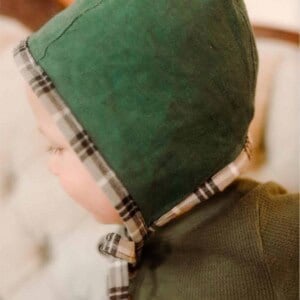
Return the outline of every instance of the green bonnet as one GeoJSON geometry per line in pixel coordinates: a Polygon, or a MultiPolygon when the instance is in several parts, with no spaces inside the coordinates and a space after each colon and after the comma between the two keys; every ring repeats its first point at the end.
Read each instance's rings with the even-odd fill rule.
{"type": "Polygon", "coordinates": [[[214,177],[227,167],[239,173],[232,163],[248,146],[248,127],[254,112],[254,100],[258,63],[257,53],[253,34],[244,3],[239,0],[158,0],[77,0],[72,5],[53,17],[50,21],[19,44],[15,51],[15,59],[22,73],[32,89],[54,118],[58,126],[90,173],[105,193],[124,221],[129,239],[140,245],[151,228],[154,232],[156,221],[186,199],[197,196],[200,202],[207,199],[231,182],[226,176],[222,179],[214,177]]]}

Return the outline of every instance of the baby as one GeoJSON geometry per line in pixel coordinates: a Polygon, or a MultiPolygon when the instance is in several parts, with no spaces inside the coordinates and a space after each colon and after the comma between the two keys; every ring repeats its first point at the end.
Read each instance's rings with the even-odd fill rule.
{"type": "Polygon", "coordinates": [[[50,172],[59,178],[61,185],[68,195],[69,195],[92,214],[99,222],[107,224],[123,224],[122,220],[115,209],[108,200],[106,196],[96,183],[79,159],[64,136],[58,128],[48,111],[42,105],[30,87],[27,86],[28,101],[36,118],[39,131],[49,144],[47,149],[50,154],[49,156],[48,167],[50,172]]]}
{"type": "Polygon", "coordinates": [[[251,158],[251,145],[248,135],[248,128],[253,116],[258,62],[256,46],[244,3],[240,0],[223,1],[217,0],[202,1],[194,0],[128,1],[78,0],[17,46],[14,53],[15,60],[28,84],[29,103],[36,117],[39,129],[49,142],[49,170],[58,177],[65,191],[85,208],[101,223],[121,224],[124,232],[112,232],[102,237],[98,246],[99,252],[111,260],[107,278],[107,299],[275,299],[297,299],[298,287],[298,195],[290,195],[280,186],[273,182],[263,184],[247,179],[237,179],[251,158]]]}

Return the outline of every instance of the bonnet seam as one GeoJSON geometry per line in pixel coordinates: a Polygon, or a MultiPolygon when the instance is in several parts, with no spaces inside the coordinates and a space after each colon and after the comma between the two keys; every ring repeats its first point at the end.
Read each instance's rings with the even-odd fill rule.
{"type": "Polygon", "coordinates": [[[38,63],[45,58],[45,57],[50,46],[52,45],[60,39],[75,23],[78,19],[79,19],[84,15],[90,11],[101,5],[104,1],[105,0],[100,0],[98,3],[93,6],[88,8],[80,14],[73,19],[59,35],[50,42],[44,50],[44,51],[43,55],[39,58],[36,58],[36,62],[38,63]]]}

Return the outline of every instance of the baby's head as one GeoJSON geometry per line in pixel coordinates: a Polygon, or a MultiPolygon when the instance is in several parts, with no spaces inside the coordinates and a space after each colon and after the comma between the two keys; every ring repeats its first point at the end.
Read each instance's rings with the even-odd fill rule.
{"type": "Polygon", "coordinates": [[[89,211],[95,218],[99,222],[107,224],[122,224],[123,222],[115,208],[110,203],[106,196],[89,173],[57,126],[50,114],[41,103],[30,87],[31,86],[27,86],[27,96],[30,107],[31,107],[37,122],[37,127],[39,131],[48,144],[47,151],[49,153],[48,162],[48,168],[50,172],[57,176],[62,187],[66,192],[70,196],[83,207],[89,211]]]}
{"type": "Polygon", "coordinates": [[[195,204],[208,199],[216,193],[221,191],[237,177],[245,160],[248,128],[254,112],[254,98],[258,65],[256,46],[243,1],[129,1],[119,1],[79,0],[52,19],[39,30],[31,35],[16,48],[15,59],[30,88],[30,102],[40,127],[52,147],[60,148],[50,154],[49,168],[59,179],[66,192],[91,212],[99,221],[107,223],[124,223],[131,236],[139,242],[147,230],[145,225],[160,224],[187,209],[175,207],[182,203],[195,204]],[[242,154],[242,158],[233,163],[242,154]]]}

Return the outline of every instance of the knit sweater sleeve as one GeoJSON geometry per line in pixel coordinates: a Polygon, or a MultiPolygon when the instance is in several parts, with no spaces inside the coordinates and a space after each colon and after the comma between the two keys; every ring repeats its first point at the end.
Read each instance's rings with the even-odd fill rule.
{"type": "Polygon", "coordinates": [[[285,189],[272,181],[262,185],[262,189],[258,196],[257,200],[259,215],[259,224],[262,247],[264,258],[267,265],[274,290],[277,299],[298,299],[298,287],[299,277],[298,272],[299,262],[298,258],[299,250],[299,194],[288,194],[285,189]]]}

